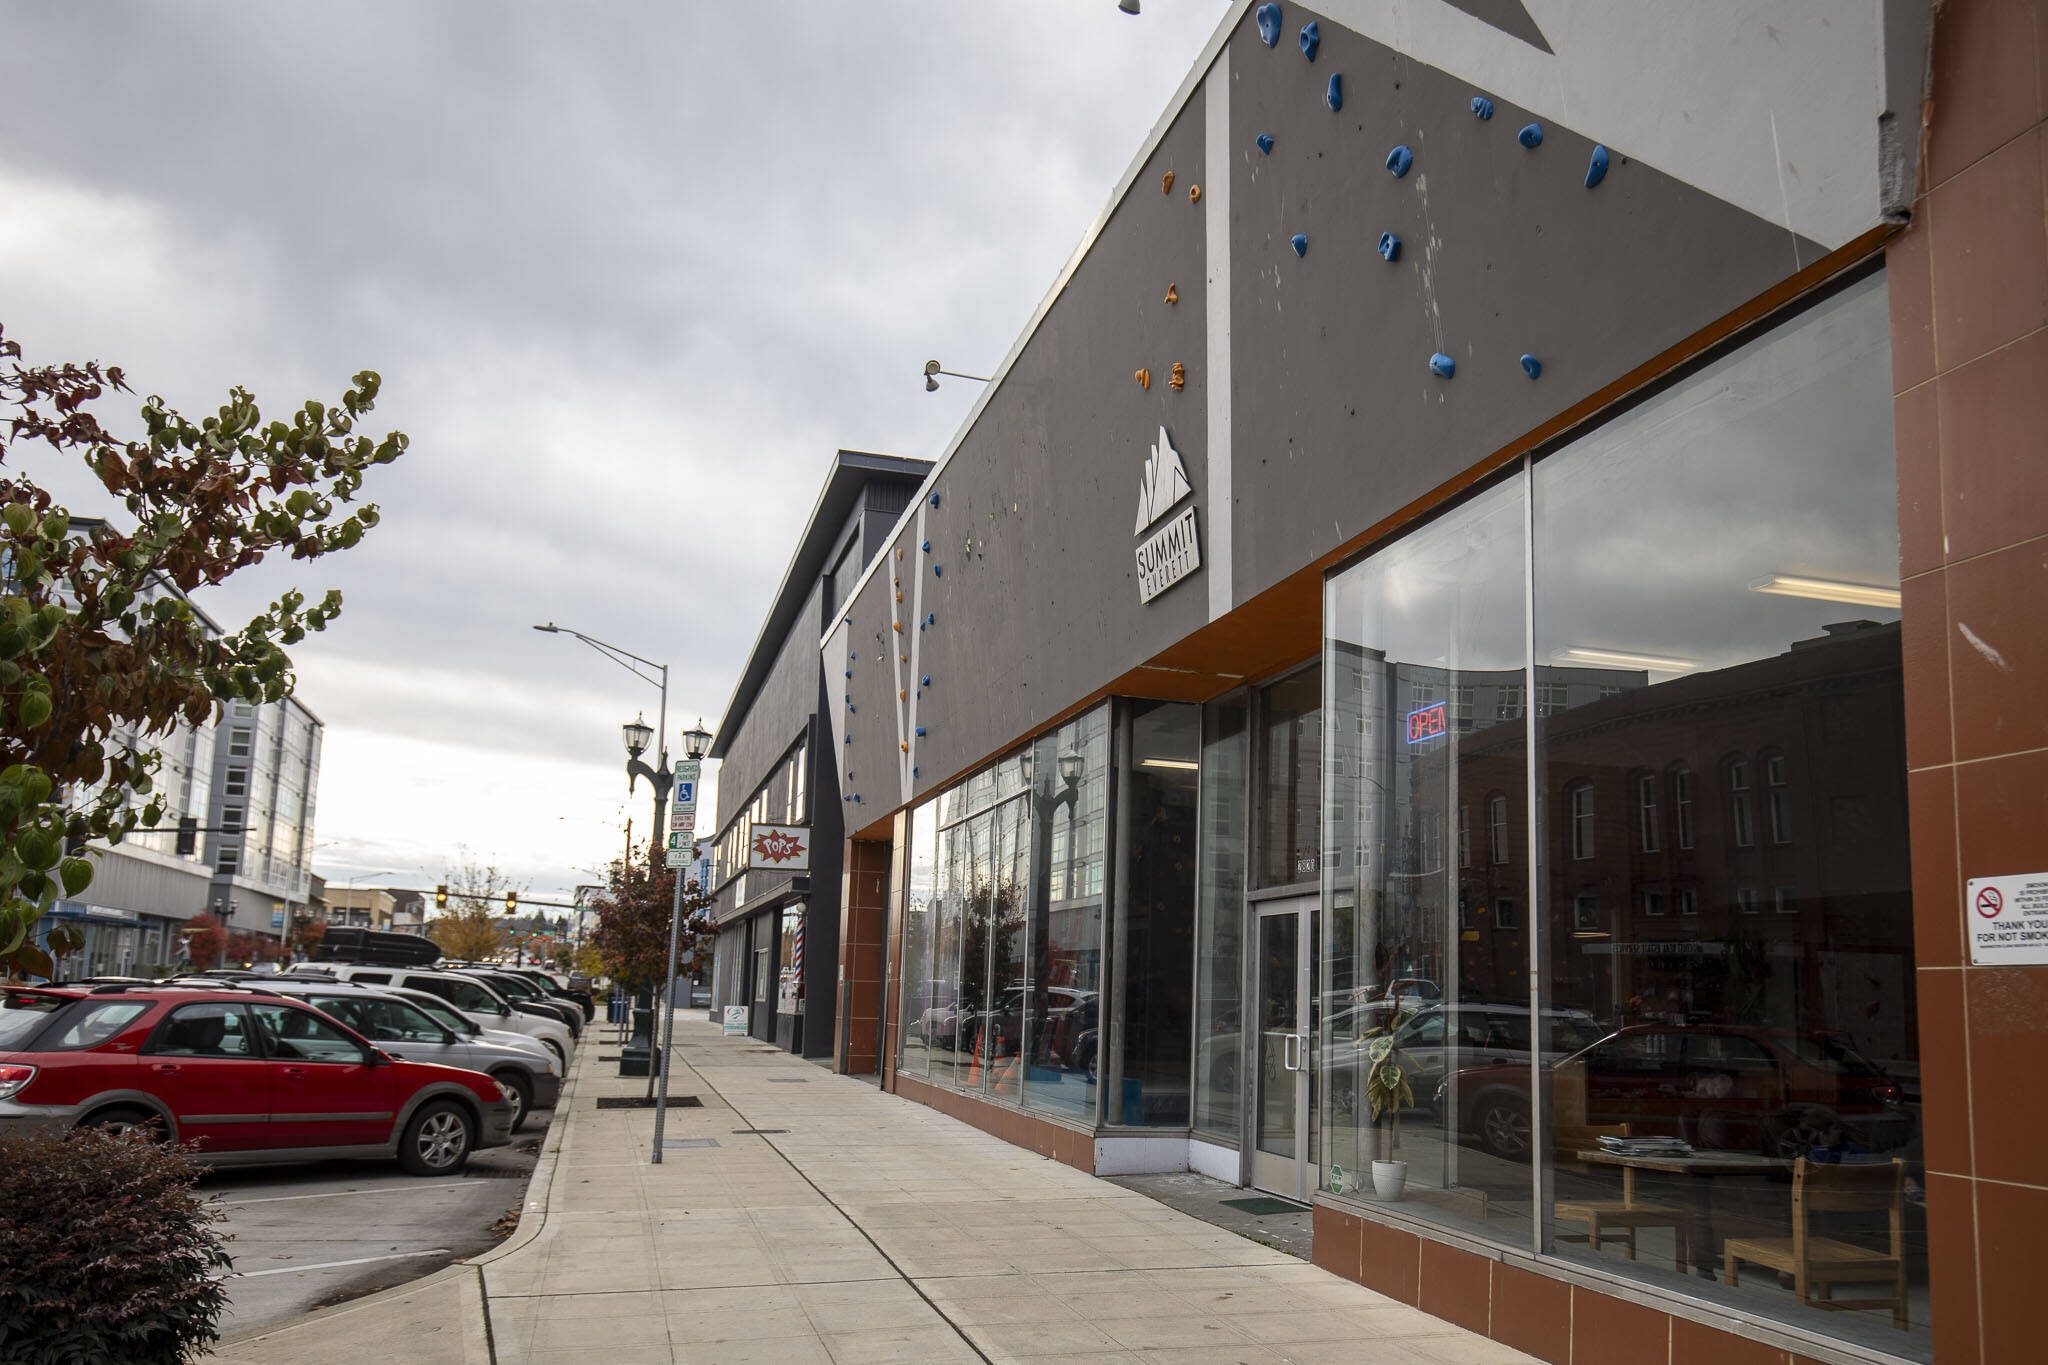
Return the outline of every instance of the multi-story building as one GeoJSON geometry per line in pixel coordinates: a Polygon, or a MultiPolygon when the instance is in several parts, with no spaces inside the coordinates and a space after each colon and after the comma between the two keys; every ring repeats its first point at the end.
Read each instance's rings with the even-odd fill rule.
{"type": "Polygon", "coordinates": [[[812,1057],[832,1055],[836,1027],[834,978],[840,931],[840,848],[845,824],[835,761],[822,751],[832,740],[822,716],[844,694],[842,667],[821,666],[818,642],[930,468],[928,461],[841,450],[836,456],[720,724],[709,756],[719,761],[715,835],[709,841],[708,889],[715,893],[718,934],[713,967],[713,1004],[748,1006],[752,1035],[812,1057]],[[747,871],[752,830],[758,824],[809,825],[812,832],[812,862],[806,873],[747,871]]]}
{"type": "Polygon", "coordinates": [[[299,699],[289,698],[276,703],[229,702],[217,726],[213,759],[212,819],[205,852],[214,872],[208,903],[233,929],[282,936],[294,914],[305,912],[309,898],[315,809],[324,725],[299,699]]]}
{"type": "Polygon", "coordinates": [[[834,734],[809,778],[845,811],[841,1069],[1097,1174],[1189,1169],[1312,1205],[1316,1263],[1547,1360],[2029,1360],[2048,1166],[2031,1120],[2048,1109],[2048,938],[2040,890],[2048,860],[2047,476],[2039,454],[2048,311],[2037,5],[1759,0],[1739,6],[1519,4],[1238,3],[821,640],[834,734]],[[1674,1138],[1664,1156],[1609,1139],[1674,1138]]]}

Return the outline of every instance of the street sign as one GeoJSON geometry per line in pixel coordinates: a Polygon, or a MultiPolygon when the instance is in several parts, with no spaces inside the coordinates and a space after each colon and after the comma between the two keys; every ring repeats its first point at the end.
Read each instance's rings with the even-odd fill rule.
{"type": "Polygon", "coordinates": [[[674,765],[670,825],[671,832],[679,832],[687,836],[694,831],[697,793],[697,788],[701,775],[701,761],[694,759],[678,760],[674,765]]]}
{"type": "Polygon", "coordinates": [[[687,832],[673,831],[666,836],[668,841],[665,850],[665,867],[669,869],[686,869],[691,865],[694,848],[693,840],[687,832]]]}

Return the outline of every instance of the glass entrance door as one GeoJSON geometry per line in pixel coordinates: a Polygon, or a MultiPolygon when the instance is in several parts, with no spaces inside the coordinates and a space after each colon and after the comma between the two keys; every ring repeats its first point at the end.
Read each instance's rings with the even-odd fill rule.
{"type": "Polygon", "coordinates": [[[1307,1200],[1313,1144],[1311,1125],[1313,1066],[1311,1054],[1313,989],[1311,979],[1314,898],[1269,902],[1257,910],[1255,1011],[1254,1015],[1251,1184],[1291,1199],[1307,1200]]]}

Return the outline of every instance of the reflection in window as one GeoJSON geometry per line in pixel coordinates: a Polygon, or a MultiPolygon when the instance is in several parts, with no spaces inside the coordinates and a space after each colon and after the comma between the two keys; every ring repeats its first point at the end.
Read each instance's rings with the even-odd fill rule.
{"type": "Polygon", "coordinates": [[[1694,825],[1693,774],[1689,769],[1681,767],[1673,771],[1673,791],[1677,846],[1681,850],[1689,850],[1695,847],[1694,825]]]}
{"type": "Polygon", "coordinates": [[[1731,802],[1731,829],[1734,844],[1741,849],[1754,846],[1754,810],[1748,761],[1739,758],[1728,761],[1727,768],[1731,802]]]}
{"type": "Polygon", "coordinates": [[[1571,856],[1576,860],[1586,860],[1594,857],[1594,794],[1591,784],[1582,784],[1569,790],[1571,856]]]}
{"type": "Polygon", "coordinates": [[[1261,690],[1257,696],[1258,738],[1256,799],[1259,824],[1257,859],[1259,888],[1312,882],[1319,874],[1321,846],[1321,765],[1325,760],[1321,736],[1321,672],[1314,668],[1300,671],[1261,690]]]}
{"type": "Polygon", "coordinates": [[[1660,838],[1659,825],[1659,796],[1656,776],[1649,774],[1638,776],[1637,785],[1639,836],[1641,852],[1649,853],[1658,851],[1660,838]]]}
{"type": "Polygon", "coordinates": [[[1786,772],[1785,755],[1773,753],[1767,757],[1765,763],[1768,809],[1772,843],[1781,845],[1791,841],[1790,795],[1786,772]]]}
{"type": "Polygon", "coordinates": [[[1503,794],[1493,794],[1488,801],[1489,821],[1489,843],[1491,860],[1495,865],[1507,863],[1509,856],[1508,798],[1503,794]]]}
{"type": "Polygon", "coordinates": [[[1200,897],[1197,950],[1193,1128],[1198,1132],[1235,1143],[1240,1133],[1242,1012],[1243,903],[1246,850],[1245,790],[1248,706],[1243,693],[1204,706],[1201,767],[1200,897]]]}
{"type": "MultiPolygon", "coordinates": [[[[1112,939],[1117,944],[1123,1049],[1111,1074],[1106,1120],[1111,1124],[1185,1127],[1189,1121],[1189,1077],[1194,928],[1189,911],[1196,898],[1197,807],[1200,709],[1185,703],[1139,702],[1130,705],[1130,760],[1122,791],[1128,806],[1128,843],[1119,860],[1126,882],[1112,939]]],[[[1313,790],[1303,800],[1314,803],[1313,790]]]]}

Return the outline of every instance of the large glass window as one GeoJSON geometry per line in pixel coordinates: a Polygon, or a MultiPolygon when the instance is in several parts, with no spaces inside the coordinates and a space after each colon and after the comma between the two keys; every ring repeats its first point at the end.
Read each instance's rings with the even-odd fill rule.
{"type": "Polygon", "coordinates": [[[1021,1103],[1091,1124],[1095,1117],[1101,1018],[1104,863],[1109,763],[1107,708],[1098,708],[922,804],[912,814],[898,1054],[901,1069],[1012,1104],[1021,1103]]]}
{"type": "Polygon", "coordinates": [[[1405,1162],[1405,1202],[1413,1213],[1527,1244],[1534,1234],[1528,1165],[1470,1148],[1451,1123],[1474,1067],[1529,1073],[1528,940],[1514,905],[1527,888],[1526,738],[1523,708],[1525,506],[1522,482],[1515,480],[1488,489],[1426,527],[1330,582],[1326,599],[1330,691],[1325,768],[1330,808],[1348,812],[1331,826],[1320,971],[1323,1185],[1342,1194],[1372,1190],[1373,1162],[1405,1162]],[[1486,809],[1488,856],[1463,867],[1435,835],[1467,800],[1486,809]],[[1457,687],[1473,687],[1484,723],[1467,732],[1445,723],[1447,699],[1457,687]],[[1407,1098],[1374,1102],[1374,1060],[1384,1048],[1407,1087],[1407,1098]]]}
{"type": "Polygon", "coordinates": [[[1257,701],[1256,814],[1259,824],[1255,881],[1259,888],[1314,883],[1320,871],[1321,823],[1318,795],[1323,757],[1320,671],[1311,667],[1260,690],[1257,701]]]}
{"type": "Polygon", "coordinates": [[[1356,1194],[1370,1186],[1363,1160],[1390,1151],[1408,1163],[1404,1209],[1584,1267],[1914,1359],[1930,1357],[1903,733],[1887,303],[1881,278],[1844,289],[1329,581],[1327,659],[1384,678],[1333,693],[1330,737],[1388,729],[1351,782],[1332,776],[1328,808],[1348,811],[1330,843],[1354,853],[1326,876],[1328,989],[1356,1002],[1355,1024],[1325,1028],[1325,1187],[1356,1194]],[[1498,793],[1512,827],[1502,885],[1466,888],[1472,927],[1450,930],[1448,878],[1413,840],[1424,808],[1461,788],[1498,793]],[[1486,669],[1520,675],[1535,712],[1468,735],[1431,723],[1432,698],[1394,686],[1415,679],[1482,689],[1486,669]],[[1351,1095],[1368,1078],[1376,1038],[1415,1088],[1397,1138],[1351,1095]],[[1441,985],[1443,1005],[1412,1007],[1392,982],[1406,975],[1441,985]],[[1511,910],[1527,895],[1535,953],[1511,910]]]}
{"type": "Polygon", "coordinates": [[[1107,1120],[1114,1124],[1186,1127],[1190,1118],[1190,1062],[1197,870],[1200,707],[1184,703],[1139,701],[1129,708],[1130,758],[1122,798],[1127,804],[1122,863],[1126,873],[1113,939],[1119,979],[1121,1057],[1107,1120]]]}
{"type": "Polygon", "coordinates": [[[1197,949],[1193,1127],[1200,1133],[1235,1143],[1240,1139],[1241,1091],[1243,941],[1246,840],[1247,699],[1243,693],[1204,706],[1201,767],[1200,896],[1197,949]]]}

